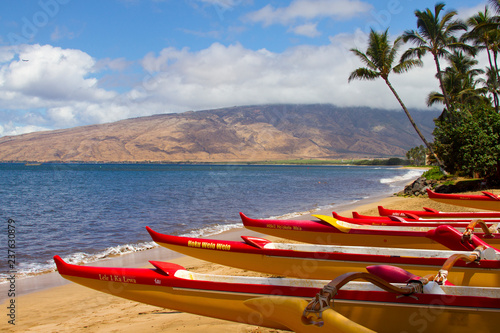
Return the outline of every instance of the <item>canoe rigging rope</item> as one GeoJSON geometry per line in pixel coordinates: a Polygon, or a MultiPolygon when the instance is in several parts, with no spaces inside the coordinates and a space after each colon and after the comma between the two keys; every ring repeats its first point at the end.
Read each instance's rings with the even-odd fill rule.
{"type": "Polygon", "coordinates": [[[304,324],[309,325],[313,324],[321,327],[323,325],[322,314],[326,309],[331,308],[330,303],[333,303],[333,299],[337,294],[339,289],[350,281],[360,279],[370,282],[383,289],[390,292],[405,296],[409,296],[414,293],[423,293],[423,285],[428,282],[426,279],[410,280],[406,286],[401,287],[395,286],[377,276],[370,273],[362,272],[351,272],[339,276],[324,286],[320,292],[310,302],[305,309],[302,316],[302,320],[304,324]]]}
{"type": "Polygon", "coordinates": [[[494,238],[493,233],[498,233],[498,224],[492,224],[489,228],[487,225],[483,220],[479,219],[474,219],[476,220],[471,221],[469,225],[466,228],[462,236],[462,242],[469,242],[473,233],[474,229],[477,225],[479,225],[484,233],[484,238],[494,238]]]}
{"type": "Polygon", "coordinates": [[[333,301],[339,290],[350,281],[360,279],[370,282],[386,291],[398,294],[402,296],[410,296],[415,293],[423,293],[424,286],[431,281],[435,282],[440,285],[446,284],[448,274],[450,269],[454,266],[457,261],[462,260],[468,263],[473,262],[478,262],[484,257],[483,253],[487,249],[483,246],[478,246],[472,253],[468,255],[460,253],[453,254],[447,259],[437,274],[423,277],[415,276],[411,277],[411,273],[406,272],[410,276],[406,286],[401,287],[395,286],[378,276],[371,273],[361,272],[356,272],[346,273],[337,277],[322,288],[320,292],[316,294],[315,298],[311,300],[304,310],[302,317],[302,322],[307,325],[316,325],[320,327],[323,325],[322,315],[325,310],[333,307],[333,301]]]}

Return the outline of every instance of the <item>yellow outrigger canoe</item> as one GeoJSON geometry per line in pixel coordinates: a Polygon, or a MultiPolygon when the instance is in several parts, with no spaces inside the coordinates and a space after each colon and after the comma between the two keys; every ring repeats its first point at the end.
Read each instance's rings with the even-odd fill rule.
{"type": "Polygon", "coordinates": [[[452,273],[448,278],[452,284],[492,287],[500,287],[500,254],[492,248],[472,251],[431,250],[390,248],[380,248],[353,246],[327,245],[287,243],[274,243],[266,239],[247,236],[242,236],[243,241],[233,241],[175,236],[158,233],[150,228],[146,227],[152,238],[159,245],[180,253],[200,259],[232,267],[283,276],[313,279],[326,279],[353,271],[364,271],[367,265],[394,265],[405,269],[422,276],[434,273],[453,260],[452,273]],[[469,257],[473,259],[463,259],[469,257]]]}
{"type": "Polygon", "coordinates": [[[247,229],[265,234],[312,244],[325,244],[359,246],[429,249],[448,249],[460,251],[470,251],[481,245],[488,247],[500,248],[500,234],[495,229],[492,233],[485,225],[481,224],[482,232],[475,232],[472,227],[463,228],[462,232],[448,225],[442,225],[430,227],[410,226],[357,225],[338,220],[332,216],[314,215],[319,220],[288,220],[266,219],[254,219],[240,213],[243,224],[247,229]]]}
{"type": "Polygon", "coordinates": [[[393,283],[369,273],[349,273],[345,276],[336,277],[333,281],[275,278],[220,276],[190,272],[178,265],[160,262],[150,262],[156,268],[120,268],[79,266],[66,263],[59,257],[54,256],[58,271],[66,279],[101,292],[152,305],[195,314],[271,328],[293,330],[297,332],[399,332],[440,332],[451,331],[455,333],[492,332],[498,329],[498,320],[500,313],[500,288],[470,287],[439,285],[434,282],[423,283],[421,278],[410,276],[407,284],[393,283]],[[358,277],[370,282],[354,282],[350,280],[358,277]]]}
{"type": "Polygon", "coordinates": [[[443,203],[465,207],[474,208],[483,210],[500,211],[500,196],[494,194],[489,192],[482,192],[482,195],[470,194],[455,194],[437,193],[427,188],[428,197],[432,200],[443,203]]]}

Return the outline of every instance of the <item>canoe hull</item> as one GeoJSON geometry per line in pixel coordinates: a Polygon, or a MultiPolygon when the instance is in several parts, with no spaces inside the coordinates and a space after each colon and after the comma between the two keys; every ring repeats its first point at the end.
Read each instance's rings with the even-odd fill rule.
{"type": "Polygon", "coordinates": [[[434,210],[429,208],[425,208],[421,211],[409,210],[403,210],[387,209],[382,206],[378,206],[378,211],[380,216],[392,216],[411,217],[415,216],[419,217],[423,219],[446,218],[463,218],[474,219],[479,218],[483,219],[500,218],[500,212],[487,212],[483,211],[477,212],[446,212],[434,210]]]}
{"type": "Polygon", "coordinates": [[[459,206],[479,209],[483,210],[500,211],[500,198],[496,197],[492,197],[487,195],[475,195],[453,194],[449,194],[437,193],[432,191],[428,189],[427,191],[429,199],[439,202],[459,206]]]}
{"type": "MultiPolygon", "coordinates": [[[[281,276],[285,276],[309,279],[330,279],[348,272],[365,271],[365,267],[371,265],[395,265],[420,276],[424,276],[437,273],[448,257],[431,257],[423,258],[395,248],[392,255],[385,252],[379,254],[375,251],[368,255],[349,253],[335,253],[335,248],[328,248],[328,252],[306,252],[292,246],[290,250],[257,248],[242,242],[202,239],[164,235],[147,228],[153,239],[159,245],[182,254],[215,263],[237,268],[281,276]],[[213,244],[210,246],[202,246],[202,244],[213,244]]],[[[447,280],[456,285],[469,286],[500,287],[500,262],[496,260],[486,260],[479,264],[473,263],[457,262],[447,280]]]]}
{"type": "Polygon", "coordinates": [[[266,227],[252,225],[244,227],[250,230],[269,235],[302,242],[314,244],[337,244],[357,246],[389,247],[402,248],[437,249],[447,249],[442,245],[425,237],[399,236],[390,236],[382,237],[372,234],[356,234],[330,233],[326,234],[322,232],[306,231],[282,230],[266,227]]]}
{"type": "MultiPolygon", "coordinates": [[[[85,267],[66,264],[59,258],[55,258],[60,274],[67,279],[93,289],[120,297],[161,307],[216,318],[279,329],[287,329],[286,325],[273,319],[274,307],[256,310],[244,304],[251,299],[276,295],[283,297],[310,300],[319,290],[318,286],[328,281],[302,280],[294,282],[296,286],[280,284],[283,279],[274,279],[273,285],[263,285],[257,281],[271,281],[272,279],[247,278],[248,283],[240,283],[231,277],[219,277],[220,281],[198,281],[195,276],[181,278],[177,277],[175,270],[170,271],[162,269],[120,269],[97,267],[85,267]]],[[[425,328],[430,332],[441,332],[451,328],[456,332],[468,332],[472,329],[482,331],[493,331],[497,326],[497,320],[500,310],[495,306],[499,300],[481,296],[465,296],[420,294],[416,297],[398,297],[394,294],[383,291],[376,291],[371,287],[363,289],[340,290],[334,304],[335,311],[358,324],[376,331],[393,332],[418,332],[425,328]],[[477,308],[481,303],[481,309],[477,308]]],[[[313,326],[303,326],[300,331],[307,332],[324,332],[318,328],[313,326]]]]}
{"type": "Polygon", "coordinates": [[[217,291],[213,292],[206,290],[202,290],[182,288],[175,288],[167,286],[157,286],[112,282],[104,283],[100,281],[93,279],[62,275],[66,279],[89,288],[119,297],[151,305],[203,316],[279,329],[287,329],[286,326],[265,318],[257,312],[249,311],[248,307],[242,303],[250,298],[247,294],[227,293],[217,291]]]}
{"type": "MultiPolygon", "coordinates": [[[[413,216],[408,212],[408,216],[399,216],[395,215],[391,216],[377,216],[363,215],[356,212],[352,212],[353,217],[352,218],[339,215],[335,211],[332,214],[334,218],[349,223],[363,225],[397,226],[422,227],[436,227],[440,225],[446,224],[458,229],[462,229],[466,227],[474,220],[479,219],[479,217],[475,218],[457,218],[453,217],[449,218],[421,218],[417,216],[413,216]]],[[[495,224],[500,223],[500,218],[481,218],[488,226],[495,224]]]]}
{"type": "MultiPolygon", "coordinates": [[[[471,249],[462,248],[460,244],[456,243],[444,245],[430,237],[433,231],[432,228],[420,228],[423,230],[418,232],[418,228],[411,228],[414,230],[404,230],[410,228],[398,227],[393,228],[373,226],[370,228],[361,226],[358,228],[340,228],[323,221],[279,220],[268,220],[252,219],[240,213],[241,218],[244,225],[247,229],[261,233],[287,239],[314,244],[329,244],[338,245],[404,248],[433,249],[442,250],[446,249],[459,250],[469,250],[471,249]]],[[[500,235],[496,234],[491,238],[484,238],[484,234],[476,234],[478,238],[487,242],[492,246],[497,248],[500,244],[500,235]]],[[[443,225],[437,228],[449,226],[443,225]]]]}

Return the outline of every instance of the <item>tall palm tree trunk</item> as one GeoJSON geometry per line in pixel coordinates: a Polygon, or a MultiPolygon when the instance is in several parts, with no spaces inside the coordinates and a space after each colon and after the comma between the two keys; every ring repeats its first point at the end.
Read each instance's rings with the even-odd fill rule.
{"type": "Polygon", "coordinates": [[[442,71],[441,73],[439,61],[437,55],[434,55],[434,58],[436,66],[438,79],[440,86],[441,89],[443,93],[443,97],[445,102],[446,107],[450,115],[452,115],[453,110],[452,110],[448,93],[445,88],[444,85],[442,75],[442,71]]]}
{"type": "MultiPolygon", "coordinates": [[[[493,50],[494,68],[494,76],[497,83],[498,84],[500,84],[500,79],[498,73],[498,64],[497,60],[498,56],[498,52],[495,50],[493,50]]],[[[499,111],[499,104],[500,102],[497,102],[495,105],[496,112],[498,113],[499,111]]],[[[498,95],[496,91],[494,93],[493,91],[494,99],[498,101],[498,95]]]]}
{"type": "Polygon", "coordinates": [[[432,147],[428,141],[425,138],[414,121],[411,115],[403,102],[390,82],[387,78],[383,78],[391,91],[398,101],[402,108],[406,114],[410,122],[421,139],[434,157],[435,157],[438,164],[441,169],[444,170],[444,165],[443,163],[435,153],[432,147]]]}
{"type": "MultiPolygon", "coordinates": [[[[499,82],[498,77],[498,72],[496,64],[496,56],[495,59],[495,66],[493,66],[493,62],[491,54],[493,51],[490,50],[490,43],[486,42],[486,48],[488,59],[489,64],[492,71],[495,69],[494,74],[494,78],[495,82],[499,82]]],[[[500,108],[498,96],[496,91],[492,91],[494,106],[497,113],[499,112],[499,106],[500,108]]]]}
{"type": "Polygon", "coordinates": [[[492,60],[491,52],[489,43],[486,43],[486,48],[488,59],[488,63],[489,61],[490,68],[494,68],[492,60]]]}
{"type": "Polygon", "coordinates": [[[493,52],[493,53],[494,62],[495,74],[498,80],[498,53],[495,49],[493,52]]]}

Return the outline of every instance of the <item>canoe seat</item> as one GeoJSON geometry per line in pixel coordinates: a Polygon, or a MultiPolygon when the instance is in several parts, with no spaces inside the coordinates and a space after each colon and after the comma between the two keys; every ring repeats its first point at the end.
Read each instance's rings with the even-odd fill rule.
{"type": "Polygon", "coordinates": [[[261,249],[265,247],[265,245],[271,243],[269,240],[261,238],[249,236],[241,236],[245,243],[247,243],[247,244],[261,249]]]}
{"type": "Polygon", "coordinates": [[[411,280],[419,280],[420,277],[403,269],[399,267],[388,265],[374,265],[366,267],[367,271],[372,274],[377,276],[390,283],[406,283],[411,280]]]}
{"type": "Polygon", "coordinates": [[[177,264],[167,262],[153,261],[149,261],[155,268],[164,273],[167,275],[171,275],[180,270],[186,269],[182,266],[177,264]]]}
{"type": "Polygon", "coordinates": [[[403,223],[404,223],[408,222],[403,218],[399,216],[391,215],[389,216],[387,217],[389,217],[391,221],[403,223]]]}

